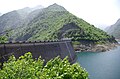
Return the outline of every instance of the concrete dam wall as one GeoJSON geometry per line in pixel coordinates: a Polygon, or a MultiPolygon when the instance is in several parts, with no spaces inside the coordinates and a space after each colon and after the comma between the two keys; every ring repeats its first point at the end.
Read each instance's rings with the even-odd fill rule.
{"type": "Polygon", "coordinates": [[[31,42],[11,42],[3,44],[0,44],[0,62],[3,63],[3,62],[8,60],[9,56],[14,55],[15,55],[16,59],[17,58],[22,55],[23,55],[28,52],[31,52],[33,56],[33,58],[38,58],[40,55],[42,59],[45,59],[45,63],[46,62],[52,58],[57,57],[55,56],[60,56],[62,59],[66,57],[67,55],[68,57],[70,62],[73,63],[75,61],[76,57],[75,52],[73,48],[72,44],[70,40],[62,40],[60,41],[47,41],[31,42]]]}

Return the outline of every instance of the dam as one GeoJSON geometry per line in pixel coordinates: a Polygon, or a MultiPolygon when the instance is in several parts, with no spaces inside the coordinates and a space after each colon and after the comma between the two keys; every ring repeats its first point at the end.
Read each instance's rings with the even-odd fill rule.
{"type": "Polygon", "coordinates": [[[37,41],[31,42],[33,41],[24,42],[26,41],[22,42],[15,42],[1,43],[0,46],[0,63],[4,63],[3,62],[8,60],[9,56],[13,55],[17,58],[22,55],[23,55],[28,52],[31,52],[33,56],[33,58],[39,58],[37,57],[41,56],[41,58],[45,60],[45,62],[49,61],[49,60],[58,56],[63,59],[64,58],[67,56],[68,56],[68,58],[70,62],[70,63],[74,63],[76,59],[76,55],[73,47],[72,44],[71,40],[58,40],[56,41],[37,41]]]}

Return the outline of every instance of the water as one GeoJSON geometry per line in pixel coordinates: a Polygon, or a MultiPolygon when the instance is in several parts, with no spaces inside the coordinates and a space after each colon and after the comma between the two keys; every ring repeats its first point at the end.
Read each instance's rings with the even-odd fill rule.
{"type": "Polygon", "coordinates": [[[120,79],[120,46],[115,49],[110,51],[109,51],[101,53],[86,52],[82,53],[78,53],[77,56],[78,57],[77,62],[80,63],[81,66],[87,70],[89,74],[89,78],[92,79],[120,79]]]}

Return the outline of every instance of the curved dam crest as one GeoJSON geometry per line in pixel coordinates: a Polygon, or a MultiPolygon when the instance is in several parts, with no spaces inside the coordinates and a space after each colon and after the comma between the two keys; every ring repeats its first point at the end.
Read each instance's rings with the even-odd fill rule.
{"type": "Polygon", "coordinates": [[[70,63],[74,63],[76,58],[76,55],[74,49],[70,40],[60,40],[58,41],[43,41],[35,42],[37,41],[33,42],[17,42],[1,43],[0,46],[0,63],[4,63],[3,62],[8,60],[9,56],[13,55],[17,58],[22,55],[23,55],[28,52],[31,52],[33,56],[33,58],[39,58],[37,57],[41,56],[41,58],[45,60],[46,63],[49,60],[58,56],[63,59],[64,58],[67,56],[68,56],[68,58],[70,62],[70,63]]]}

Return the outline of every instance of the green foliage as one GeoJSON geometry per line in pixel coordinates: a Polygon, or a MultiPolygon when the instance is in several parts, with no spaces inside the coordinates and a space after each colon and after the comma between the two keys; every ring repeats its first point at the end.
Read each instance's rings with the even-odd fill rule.
{"type": "Polygon", "coordinates": [[[105,40],[113,38],[110,36],[105,32],[95,27],[82,19],[77,17],[70,13],[63,7],[56,4],[53,5],[49,6],[48,7],[41,10],[37,10],[30,13],[25,20],[21,20],[25,22],[19,27],[10,31],[11,33],[10,37],[12,40],[23,41],[27,40],[31,41],[46,40],[53,40],[65,38],[72,38],[73,41],[85,40],[98,41],[98,42],[102,40],[106,42],[105,40]]]}
{"type": "Polygon", "coordinates": [[[7,36],[0,36],[0,43],[6,43],[4,42],[8,41],[7,36]]]}
{"type": "Polygon", "coordinates": [[[27,53],[23,56],[19,57],[19,59],[17,59],[13,56],[11,56],[7,62],[5,62],[1,70],[0,71],[0,79],[88,79],[88,72],[87,74],[86,70],[79,66],[80,65],[76,63],[71,65],[67,59],[67,57],[64,59],[63,60],[58,57],[54,58],[47,62],[45,66],[42,64],[44,63],[43,60],[42,61],[40,56],[37,60],[32,59],[32,56],[30,52],[29,52],[27,53]]]}
{"type": "Polygon", "coordinates": [[[75,45],[80,45],[80,42],[76,41],[73,41],[72,44],[75,45]]]}

